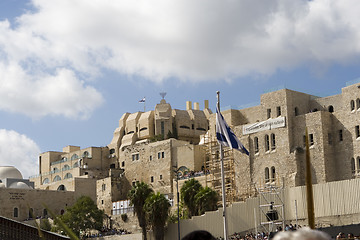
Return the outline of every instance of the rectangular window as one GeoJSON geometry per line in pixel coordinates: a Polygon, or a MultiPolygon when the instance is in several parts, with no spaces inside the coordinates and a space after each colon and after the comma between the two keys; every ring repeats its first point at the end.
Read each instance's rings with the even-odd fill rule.
{"type": "Polygon", "coordinates": [[[269,135],[265,135],[265,147],[266,151],[269,151],[270,150],[270,146],[269,135]]]}
{"type": "Polygon", "coordinates": [[[154,178],[155,177],[151,176],[151,182],[154,182],[154,178]]]}
{"type": "Polygon", "coordinates": [[[162,180],[162,175],[160,175],[160,180],[162,180]]]}
{"type": "Polygon", "coordinates": [[[102,184],[102,191],[105,191],[106,189],[106,184],[102,184]]]}
{"type": "Polygon", "coordinates": [[[165,122],[161,121],[161,133],[164,137],[164,131],[165,133],[164,127],[164,123],[165,122]]]}
{"type": "Polygon", "coordinates": [[[132,161],[139,160],[139,153],[135,153],[137,154],[132,154],[132,161]]]}
{"type": "Polygon", "coordinates": [[[149,160],[152,161],[152,156],[151,157],[150,155],[149,160]]]}
{"type": "Polygon", "coordinates": [[[312,146],[314,145],[314,138],[313,134],[309,134],[309,145],[312,146]]]}
{"type": "Polygon", "coordinates": [[[123,162],[121,164],[123,168],[125,165],[125,161],[121,161],[123,162]]]}
{"type": "Polygon", "coordinates": [[[306,137],[307,136],[303,135],[303,146],[306,147],[306,137]]]}
{"type": "Polygon", "coordinates": [[[279,105],[277,108],[277,115],[278,117],[281,116],[281,107],[279,105]]]}
{"type": "Polygon", "coordinates": [[[339,141],[343,141],[343,131],[341,130],[339,130],[339,141]]]}
{"type": "Polygon", "coordinates": [[[359,138],[360,136],[360,132],[359,125],[357,125],[356,127],[355,125],[355,130],[356,138],[359,138]]]}
{"type": "Polygon", "coordinates": [[[162,158],[161,157],[161,152],[158,152],[158,159],[162,158]]]}
{"type": "Polygon", "coordinates": [[[330,133],[328,133],[328,144],[331,145],[332,145],[332,134],[330,133]]]}
{"type": "Polygon", "coordinates": [[[271,134],[271,148],[273,151],[276,147],[276,145],[275,134],[271,134]]]}
{"type": "Polygon", "coordinates": [[[254,143],[255,153],[259,152],[259,148],[258,137],[255,137],[254,139],[254,143]]]}
{"type": "Polygon", "coordinates": [[[267,117],[268,119],[271,118],[271,109],[267,109],[267,117]]]}
{"type": "Polygon", "coordinates": [[[160,153],[162,154],[162,158],[164,158],[165,154],[164,152],[160,153]]]}

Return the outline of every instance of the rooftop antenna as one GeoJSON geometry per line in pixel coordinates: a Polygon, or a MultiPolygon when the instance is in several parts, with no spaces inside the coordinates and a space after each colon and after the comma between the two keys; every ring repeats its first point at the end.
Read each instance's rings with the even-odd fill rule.
{"type": "Polygon", "coordinates": [[[167,93],[165,92],[161,92],[159,93],[162,98],[163,100],[164,98],[165,97],[167,93]]]}

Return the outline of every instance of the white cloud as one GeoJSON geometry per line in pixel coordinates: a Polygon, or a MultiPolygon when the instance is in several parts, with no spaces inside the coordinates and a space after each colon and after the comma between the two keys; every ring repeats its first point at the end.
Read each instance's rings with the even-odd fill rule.
{"type": "Polygon", "coordinates": [[[38,157],[40,153],[40,149],[38,145],[34,141],[30,139],[26,136],[18,133],[12,130],[0,129],[0,166],[13,166],[17,168],[22,174],[25,179],[32,175],[38,174],[38,157]]]}
{"type": "MultiPolygon", "coordinates": [[[[97,90],[87,85],[91,82],[82,82],[80,76],[85,76],[92,79],[98,77],[103,69],[110,69],[126,75],[139,75],[154,81],[161,81],[168,77],[174,77],[184,80],[201,81],[227,79],[247,76],[253,74],[270,75],[280,69],[290,69],[305,64],[324,66],[335,63],[346,64],[359,60],[360,46],[360,19],[358,15],[360,8],[360,2],[356,0],[345,0],[341,1],[323,0],[306,1],[302,0],[292,1],[281,0],[275,1],[191,0],[170,1],[166,0],[124,0],[120,1],[100,0],[32,0],[36,11],[25,14],[18,18],[16,26],[12,27],[7,21],[0,22],[0,51],[3,70],[13,66],[20,68],[20,74],[25,75],[25,81],[37,91],[41,92],[47,88],[34,88],[36,81],[54,80],[50,89],[56,88],[55,79],[65,79],[66,74],[71,76],[71,80],[66,81],[64,86],[75,84],[82,93],[92,92],[89,105],[75,104],[75,109],[70,110],[73,103],[78,101],[74,94],[66,101],[58,97],[53,98],[48,104],[39,105],[37,115],[62,114],[72,117],[86,109],[90,112],[99,105],[102,99],[97,90]],[[60,105],[57,111],[52,110],[60,105]]],[[[8,103],[8,108],[17,111],[24,111],[8,103]]],[[[24,94],[24,99],[28,97],[33,100],[32,95],[24,94]]],[[[10,82],[11,77],[0,81],[10,82]]],[[[18,94],[16,89],[9,94],[18,94]]]]}
{"type": "Polygon", "coordinates": [[[48,74],[44,73],[32,75],[26,73],[24,69],[16,63],[5,64],[0,62],[0,109],[12,112],[19,112],[34,118],[39,118],[48,115],[63,115],[70,118],[85,118],[89,117],[95,107],[99,106],[103,100],[101,95],[93,87],[85,86],[84,82],[79,80],[72,71],[64,68],[58,69],[52,74],[48,74]]]}

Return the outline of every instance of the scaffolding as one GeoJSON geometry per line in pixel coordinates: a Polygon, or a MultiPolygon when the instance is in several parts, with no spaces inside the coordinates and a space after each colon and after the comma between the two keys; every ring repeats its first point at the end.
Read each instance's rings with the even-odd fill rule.
{"type": "Polygon", "coordinates": [[[257,189],[259,196],[259,227],[261,228],[256,231],[263,231],[269,233],[275,232],[277,228],[281,227],[283,230],[285,227],[285,221],[284,200],[283,202],[284,194],[284,188],[282,184],[279,184],[279,180],[271,179],[266,181],[266,183],[258,185],[257,189]]]}
{"type": "MultiPolygon", "coordinates": [[[[219,145],[217,141],[212,139],[207,133],[204,140],[205,145],[206,149],[206,156],[205,165],[206,169],[204,170],[210,172],[206,180],[208,186],[212,186],[212,187],[219,195],[219,204],[221,203],[222,195],[222,186],[221,170],[220,153],[220,149],[219,145]]],[[[234,161],[234,157],[233,150],[225,146],[223,149],[224,175],[225,186],[226,198],[226,203],[227,205],[236,201],[236,191],[234,161]]]]}

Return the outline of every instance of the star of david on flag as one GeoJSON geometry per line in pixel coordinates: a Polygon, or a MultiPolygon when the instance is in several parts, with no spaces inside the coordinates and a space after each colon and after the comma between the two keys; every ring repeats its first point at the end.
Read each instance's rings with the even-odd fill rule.
{"type": "Polygon", "coordinates": [[[230,147],[231,149],[235,149],[240,151],[241,152],[246,154],[249,155],[248,151],[243,145],[230,128],[227,124],[217,106],[216,113],[216,135],[218,143],[224,146],[230,147]]]}

